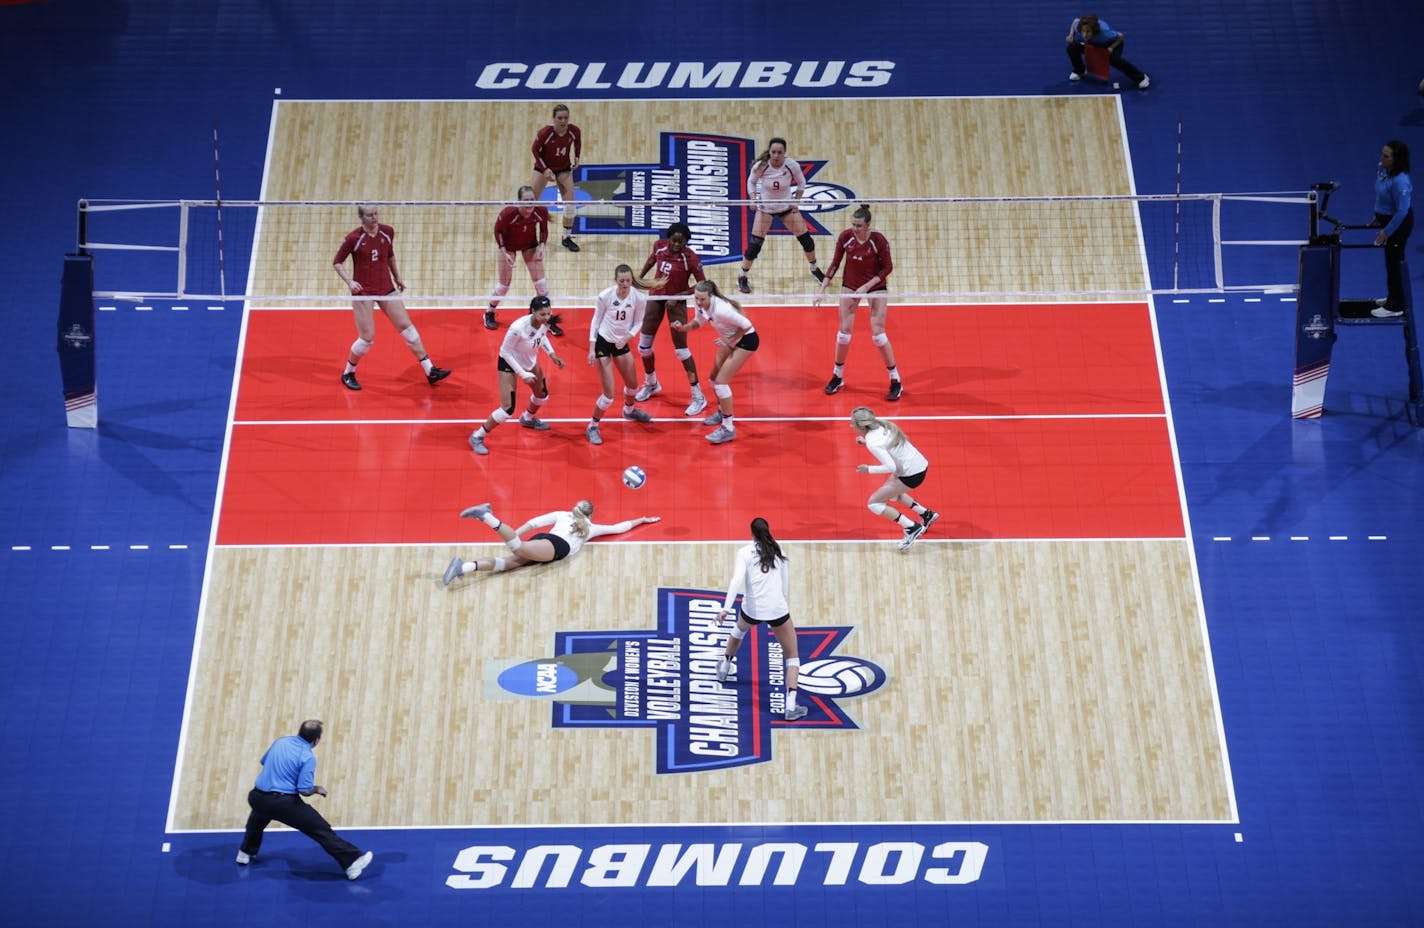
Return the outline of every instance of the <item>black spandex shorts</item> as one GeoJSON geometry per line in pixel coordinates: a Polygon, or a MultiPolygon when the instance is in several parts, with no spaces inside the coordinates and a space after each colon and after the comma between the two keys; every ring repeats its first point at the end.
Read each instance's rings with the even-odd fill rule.
{"type": "Polygon", "coordinates": [[[912,475],[898,476],[897,479],[907,487],[912,489],[916,488],[922,484],[927,474],[927,469],[916,474],[912,475]]]}
{"type": "Polygon", "coordinates": [[[759,344],[759,334],[753,331],[746,334],[733,347],[738,348],[751,352],[758,350],[759,344]]]}
{"type": "Polygon", "coordinates": [[[621,348],[608,341],[600,335],[596,335],[594,353],[597,358],[613,357],[617,357],[628,354],[630,350],[626,344],[621,348]]]}
{"type": "Polygon", "coordinates": [[[546,539],[552,544],[555,553],[551,562],[556,562],[565,558],[570,554],[570,544],[563,538],[554,534],[541,532],[531,536],[531,540],[536,539],[546,539]]]}
{"type": "Polygon", "coordinates": [[[779,627],[789,621],[791,617],[789,613],[775,619],[767,620],[757,619],[750,616],[743,612],[740,616],[749,624],[765,624],[773,628],[779,627]]]}

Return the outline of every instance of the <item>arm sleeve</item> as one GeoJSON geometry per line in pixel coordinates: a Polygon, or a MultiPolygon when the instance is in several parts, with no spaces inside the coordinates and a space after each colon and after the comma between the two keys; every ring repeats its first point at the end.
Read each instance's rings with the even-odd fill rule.
{"type": "Polygon", "coordinates": [[[889,451],[884,446],[877,444],[872,446],[867,442],[867,447],[880,463],[870,467],[870,473],[895,474],[896,466],[893,458],[889,451]]]}
{"type": "Polygon", "coordinates": [[[828,279],[834,278],[844,257],[845,249],[844,244],[845,238],[845,234],[843,233],[837,237],[833,254],[833,258],[828,270],[825,272],[828,279]]]}
{"type": "Polygon", "coordinates": [[[339,265],[345,262],[352,252],[354,248],[354,239],[349,236],[344,239],[333,260],[333,265],[339,265]]]}
{"type": "Polygon", "coordinates": [[[706,279],[700,258],[694,254],[689,262],[689,274],[696,280],[700,282],[705,281],[706,279]]]}
{"type": "Polygon", "coordinates": [[[536,245],[541,245],[546,243],[548,239],[548,227],[549,215],[547,209],[543,207],[538,207],[535,212],[538,218],[537,229],[537,236],[536,245]]]}
{"type": "Polygon", "coordinates": [[[634,335],[640,333],[643,320],[646,314],[647,300],[643,294],[635,290],[633,317],[629,326],[629,332],[634,335]]]}
{"type": "Polygon", "coordinates": [[[736,558],[733,574],[729,582],[723,606],[724,611],[731,612],[733,604],[739,594],[745,590],[745,565],[743,552],[739,551],[736,558]]]}
{"type": "Polygon", "coordinates": [[[589,532],[587,537],[590,541],[595,538],[625,533],[636,527],[633,520],[626,520],[610,525],[605,525],[589,522],[589,532]]]}
{"type": "Polygon", "coordinates": [[[783,559],[780,566],[781,584],[783,598],[789,603],[790,599],[789,562],[783,559]]]}
{"type": "Polygon", "coordinates": [[[553,526],[556,522],[559,516],[564,513],[559,512],[549,512],[542,515],[532,518],[525,523],[529,528],[543,528],[553,526]]]}
{"type": "Polygon", "coordinates": [[[505,250],[505,235],[507,227],[507,212],[502,210],[495,221],[493,228],[493,232],[496,243],[502,250],[505,250]]]}
{"type": "Polygon", "coordinates": [[[315,778],[316,760],[314,756],[309,754],[300,767],[297,779],[297,790],[301,793],[310,793],[315,787],[315,778]]]}
{"type": "Polygon", "coordinates": [[[887,282],[889,274],[892,272],[894,267],[892,257],[891,248],[888,240],[883,235],[879,235],[877,242],[880,258],[880,267],[879,274],[882,283],[887,282]]]}
{"type": "Polygon", "coordinates": [[[576,126],[571,126],[573,133],[573,153],[575,162],[581,161],[582,148],[581,139],[581,130],[576,126]]]}
{"type": "Polygon", "coordinates": [[[804,191],[806,183],[804,174],[798,162],[793,159],[788,159],[787,163],[790,167],[794,183],[799,191],[804,191]]]}
{"type": "Polygon", "coordinates": [[[608,306],[608,301],[601,292],[596,299],[595,306],[590,325],[588,341],[591,345],[596,341],[597,333],[601,322],[607,312],[608,306]]]}
{"type": "Polygon", "coordinates": [[[547,166],[542,157],[542,150],[546,129],[541,129],[536,135],[531,146],[531,151],[534,157],[534,169],[541,171],[546,170],[547,166]]]}
{"type": "Polygon", "coordinates": [[[1386,236],[1392,235],[1399,227],[1411,210],[1412,202],[1412,185],[1408,176],[1404,174],[1398,174],[1391,185],[1395,190],[1395,201],[1396,209],[1390,221],[1384,227],[1383,231],[1386,236]]]}

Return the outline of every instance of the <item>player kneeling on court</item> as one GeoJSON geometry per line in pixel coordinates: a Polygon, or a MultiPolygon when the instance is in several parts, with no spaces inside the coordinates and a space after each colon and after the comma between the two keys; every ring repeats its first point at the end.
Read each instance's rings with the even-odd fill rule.
{"type": "Polygon", "coordinates": [[[781,647],[784,660],[786,688],[784,718],[789,721],[803,718],[809,710],[798,702],[799,660],[796,631],[789,612],[789,572],[787,559],[764,519],[759,517],[752,520],[750,528],[753,541],[739,550],[723,606],[716,617],[720,626],[733,611],[736,598],[742,594],[741,610],[727,643],[717,670],[718,682],[726,683],[735,671],[733,659],[751,625],[766,623],[781,647]]]}
{"type": "Polygon", "coordinates": [[[590,328],[588,364],[597,366],[602,392],[596,400],[586,434],[590,444],[599,445],[603,443],[599,424],[604,414],[614,403],[614,367],[624,383],[622,418],[638,422],[651,422],[651,415],[636,406],[637,372],[628,343],[634,334],[640,331],[647,304],[646,297],[633,287],[633,274],[630,266],[621,263],[615,270],[615,285],[604,290],[598,295],[590,328]]]}
{"type": "Polygon", "coordinates": [[[516,404],[516,383],[520,379],[531,387],[531,394],[527,408],[518,421],[523,427],[536,430],[547,430],[551,427],[536,415],[549,399],[545,374],[538,361],[538,351],[541,347],[560,369],[565,364],[556,354],[547,336],[547,327],[551,314],[551,302],[546,296],[536,296],[531,302],[529,315],[518,320],[509,327],[501,345],[497,363],[501,405],[490,414],[485,423],[470,435],[469,444],[476,454],[485,455],[489,453],[483,441],[489,432],[513,416],[516,404]]]}
{"type": "Polygon", "coordinates": [[[719,410],[703,420],[704,425],[716,425],[717,429],[704,437],[713,444],[729,442],[735,438],[733,395],[730,380],[759,347],[759,337],[749,319],[741,313],[741,304],[723,296],[713,280],[703,280],[694,287],[695,316],[690,323],[671,322],[670,327],[676,331],[690,331],[709,323],[719,334],[714,341],[717,351],[710,373],[719,406],[719,410]]]}
{"type": "Polygon", "coordinates": [[[377,207],[362,204],[357,211],[362,225],[347,235],[333,260],[333,267],[353,296],[353,310],[358,336],[351,346],[341,381],[346,388],[357,392],[363,388],[355,376],[356,366],[373,345],[375,337],[374,310],[379,308],[403,338],[421,366],[430,384],[434,385],[451,374],[451,370],[438,368],[431,360],[402,300],[394,296],[406,289],[398,269],[393,242],[395,234],[392,226],[380,224],[377,207]],[[352,273],[348,275],[343,265],[349,256],[353,261],[352,273]]]}
{"type": "Polygon", "coordinates": [[[499,572],[518,568],[530,564],[555,562],[578,553],[587,541],[604,536],[624,533],[639,525],[658,522],[660,517],[644,516],[610,525],[601,525],[590,521],[594,511],[593,503],[582,499],[569,511],[547,513],[529,520],[517,529],[512,529],[493,514],[489,502],[464,509],[459,516],[480,520],[496,532],[512,552],[510,556],[467,561],[454,557],[443,575],[443,584],[447,586],[462,575],[478,571],[499,572]],[[549,532],[539,532],[523,540],[519,537],[534,528],[550,528],[549,532]]]}
{"type": "Polygon", "coordinates": [[[900,550],[905,550],[926,531],[939,517],[938,513],[919,503],[909,494],[909,490],[919,487],[924,481],[928,467],[928,461],[893,422],[877,418],[870,408],[858,407],[851,414],[852,427],[857,433],[857,443],[865,445],[880,462],[876,465],[857,464],[856,472],[888,474],[886,481],[869,499],[868,507],[873,513],[893,521],[903,529],[904,535],[899,545],[900,550]],[[888,505],[892,500],[922,517],[919,522],[888,505]]]}

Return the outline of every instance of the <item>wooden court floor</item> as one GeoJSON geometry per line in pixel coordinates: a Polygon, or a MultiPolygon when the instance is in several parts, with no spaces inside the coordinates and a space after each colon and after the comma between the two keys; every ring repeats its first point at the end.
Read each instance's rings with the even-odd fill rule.
{"type": "MultiPolygon", "coordinates": [[[[244,797],[266,744],[307,716],[323,717],[330,733],[319,749],[326,815],[341,827],[815,821],[1227,821],[1236,815],[1190,547],[1185,538],[922,542],[905,557],[879,537],[788,544],[797,564],[792,603],[799,625],[854,625],[853,650],[887,669],[887,686],[847,707],[861,728],[856,732],[776,731],[775,757],[766,764],[698,774],[657,775],[649,731],[553,729],[547,703],[487,699],[486,662],[546,655],[558,631],[650,627],[656,586],[721,589],[736,545],[703,539],[693,524],[680,544],[597,541],[571,562],[440,586],[449,544],[218,547],[212,551],[170,821],[174,830],[234,829],[245,819],[244,797]]],[[[585,161],[654,161],[655,127],[680,126],[763,139],[774,132],[829,163],[826,178],[872,196],[1129,192],[1125,142],[1102,126],[1117,124],[1111,98],[813,102],[579,103],[574,118],[591,134],[585,161]],[[950,166],[932,176],[915,168],[926,163],[950,166]]],[[[472,199],[501,197],[527,174],[526,139],[543,120],[546,103],[283,103],[276,113],[266,199],[472,199]]],[[[1134,286],[1143,273],[1135,227],[1127,222],[1091,240],[1034,228],[1015,247],[926,225],[890,236],[926,250],[895,273],[897,287],[953,292],[933,268],[952,263],[1003,289],[1023,279],[1079,268],[1091,252],[1093,273],[1134,286]]],[[[355,218],[332,216],[329,228],[263,226],[252,289],[335,294],[330,255],[355,218]]],[[[486,247],[412,229],[401,241],[404,276],[450,293],[474,292],[490,274],[486,247]],[[455,251],[470,261],[426,257],[455,251]]],[[[615,262],[640,263],[649,241],[589,236],[581,255],[551,254],[550,277],[557,293],[596,293],[615,262]]],[[[796,287],[802,270],[788,260],[758,268],[759,285],[796,287]]],[[[491,485],[487,495],[514,518],[530,517],[517,487],[491,485]]],[[[931,392],[916,397],[916,414],[955,416],[955,401],[931,392]]],[[[466,556],[497,551],[474,524],[466,556]]],[[[397,350],[387,327],[376,350],[397,350]]]]}

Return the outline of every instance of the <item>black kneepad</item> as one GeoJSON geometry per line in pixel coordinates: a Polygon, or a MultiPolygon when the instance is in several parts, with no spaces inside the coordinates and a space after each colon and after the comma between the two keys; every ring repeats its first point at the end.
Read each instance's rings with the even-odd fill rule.
{"type": "Polygon", "coordinates": [[[809,231],[797,236],[797,240],[805,252],[809,253],[815,250],[814,240],[812,235],[809,231]]]}
{"type": "Polygon", "coordinates": [[[744,253],[744,257],[749,260],[755,260],[762,248],[765,239],[763,237],[752,235],[747,248],[744,253]]]}

